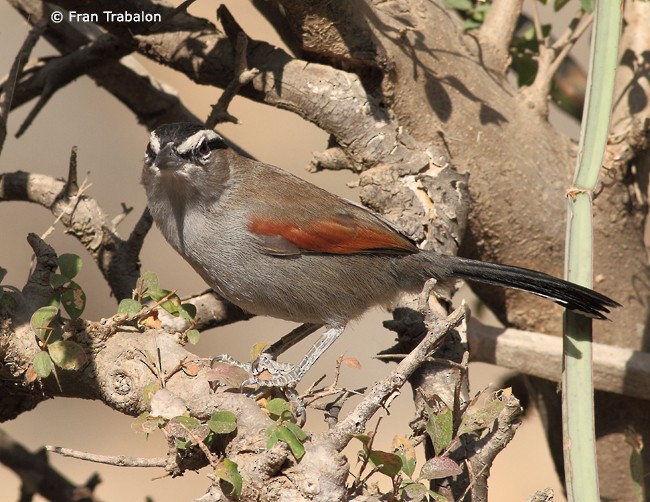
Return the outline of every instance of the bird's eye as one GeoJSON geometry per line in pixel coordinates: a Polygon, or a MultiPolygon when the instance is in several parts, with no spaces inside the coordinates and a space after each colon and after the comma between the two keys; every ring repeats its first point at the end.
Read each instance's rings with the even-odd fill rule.
{"type": "Polygon", "coordinates": [[[206,140],[202,139],[197,149],[198,154],[205,160],[206,159],[210,156],[211,152],[211,150],[206,140]]]}

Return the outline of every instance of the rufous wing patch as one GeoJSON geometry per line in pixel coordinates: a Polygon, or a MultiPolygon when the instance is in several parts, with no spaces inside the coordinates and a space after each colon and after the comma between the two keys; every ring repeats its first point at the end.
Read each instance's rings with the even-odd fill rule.
{"type": "Polygon", "coordinates": [[[413,252],[418,250],[409,239],[388,227],[377,225],[368,226],[358,225],[345,218],[332,218],[308,221],[301,225],[254,216],[250,220],[248,226],[249,231],[260,236],[275,237],[281,237],[301,250],[311,252],[338,254],[349,254],[378,251],[399,252],[413,252]]]}

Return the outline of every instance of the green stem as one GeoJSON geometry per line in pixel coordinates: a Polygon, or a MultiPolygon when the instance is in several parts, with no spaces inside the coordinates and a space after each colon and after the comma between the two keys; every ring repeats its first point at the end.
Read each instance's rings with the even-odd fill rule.
{"type": "MultiPolygon", "coordinates": [[[[565,271],[568,280],[588,287],[592,286],[593,262],[592,194],[597,182],[607,139],[612,103],[620,30],[620,3],[612,0],[598,0],[592,36],[585,112],[583,117],[574,184],[567,200],[567,237],[565,271]]],[[[567,493],[569,502],[599,502],[599,498],[594,423],[592,358],[592,320],[568,311],[565,316],[564,337],[564,364],[562,382],[562,407],[564,458],[567,493]]]]}

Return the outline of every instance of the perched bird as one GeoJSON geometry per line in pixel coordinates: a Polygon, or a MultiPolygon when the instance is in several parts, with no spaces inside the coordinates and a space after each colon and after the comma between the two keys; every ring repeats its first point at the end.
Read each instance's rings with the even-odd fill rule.
{"type": "Polygon", "coordinates": [[[566,308],[597,319],[604,319],[610,308],[620,306],[617,302],[595,291],[539,272],[517,267],[482,262],[419,249],[412,240],[383,218],[370,210],[334,195],[280,169],[239,155],[213,130],[191,123],[177,123],[161,126],[152,132],[146,150],[142,178],[153,219],[169,243],[219,295],[249,312],[326,328],[325,333],[300,364],[280,381],[287,386],[293,386],[343,331],[347,323],[373,306],[389,304],[401,292],[420,292],[428,279],[447,280],[457,278],[523,290],[550,299],[566,308]]]}

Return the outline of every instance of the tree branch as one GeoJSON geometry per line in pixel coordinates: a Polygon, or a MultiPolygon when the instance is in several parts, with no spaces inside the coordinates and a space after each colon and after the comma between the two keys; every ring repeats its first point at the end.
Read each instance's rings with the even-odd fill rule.
{"type": "Polygon", "coordinates": [[[15,58],[6,81],[0,87],[0,154],[2,151],[7,133],[7,123],[9,112],[14,100],[14,95],[18,79],[28,61],[33,48],[45,30],[46,26],[46,22],[40,21],[31,29],[22,46],[15,58]]]}
{"type": "Polygon", "coordinates": [[[227,23],[233,26],[234,33],[229,34],[234,50],[235,68],[235,74],[231,82],[227,85],[219,99],[215,105],[213,105],[212,110],[206,122],[206,127],[213,128],[218,124],[224,122],[238,123],[237,118],[229,114],[227,110],[229,105],[232,100],[243,86],[249,83],[260,73],[256,68],[249,69],[246,56],[248,45],[248,37],[235,22],[227,8],[221,4],[217,10],[217,14],[224,25],[227,23]]]}
{"type": "Polygon", "coordinates": [[[484,22],[479,31],[478,36],[482,49],[482,59],[487,66],[497,69],[504,76],[508,70],[510,59],[510,46],[521,11],[524,0],[494,0],[484,22]]]}
{"type": "Polygon", "coordinates": [[[95,454],[58,446],[46,445],[45,448],[46,450],[63,456],[91,462],[104,464],[121,467],[166,467],[169,461],[168,457],[160,457],[146,458],[142,457],[114,456],[95,454]]]}
{"type": "MultiPolygon", "coordinates": [[[[471,360],[483,362],[513,369],[525,374],[560,382],[562,367],[562,341],[561,337],[523,331],[512,328],[492,328],[472,319],[468,331],[471,360]]],[[[650,400],[650,353],[597,343],[593,343],[594,387],[599,390],[634,397],[640,399],[650,400]]]]}
{"type": "MultiPolygon", "coordinates": [[[[70,65],[66,70],[68,76],[75,78],[80,75],[85,74],[127,106],[150,131],[163,123],[178,122],[202,122],[199,118],[192,114],[180,101],[175,90],[152,77],[145,70],[134,58],[127,56],[118,61],[111,57],[109,61],[94,60],[92,51],[86,50],[75,57],[76,51],[94,42],[87,31],[83,33],[77,31],[77,25],[64,22],[57,24],[50,24],[45,34],[45,39],[64,55],[60,59],[60,65],[70,65]]],[[[12,107],[17,107],[36,96],[40,95],[46,82],[50,80],[49,73],[58,67],[51,68],[41,65],[31,71],[35,76],[25,78],[18,87],[12,107]]],[[[50,18],[53,8],[36,0],[10,0],[11,4],[31,23],[50,18]]],[[[96,37],[103,39],[102,45],[95,46],[95,51],[101,48],[107,54],[125,51],[126,47],[121,41],[109,35],[102,35],[101,29],[89,30],[96,37]]]]}
{"type": "Polygon", "coordinates": [[[593,20],[593,13],[586,15],[582,9],[578,10],[568,27],[553,45],[549,47],[549,41],[541,34],[541,26],[537,12],[537,6],[534,2],[534,22],[538,40],[539,52],[537,73],[534,82],[528,87],[523,88],[520,92],[523,98],[534,106],[535,110],[543,117],[548,117],[548,99],[555,74],[575,44],[590,26],[593,20]]]}
{"type": "Polygon", "coordinates": [[[400,362],[397,366],[387,377],[376,383],[370,391],[351,413],[325,434],[324,438],[332,442],[333,447],[340,452],[347,444],[354,434],[363,433],[367,422],[383,404],[389,396],[407,382],[409,378],[415,371],[427,358],[431,352],[449,332],[463,322],[467,313],[465,307],[461,307],[444,319],[440,319],[434,316],[429,312],[425,320],[427,327],[427,335],[409,355],[400,362]]]}
{"type": "Polygon", "coordinates": [[[65,502],[94,502],[93,491],[100,482],[99,476],[95,474],[82,486],[77,486],[63,476],[56,470],[49,465],[49,460],[44,449],[32,454],[20,444],[13,440],[4,430],[0,430],[0,462],[13,471],[20,477],[22,482],[21,491],[21,500],[30,500],[37,493],[47,500],[65,502]]]}

